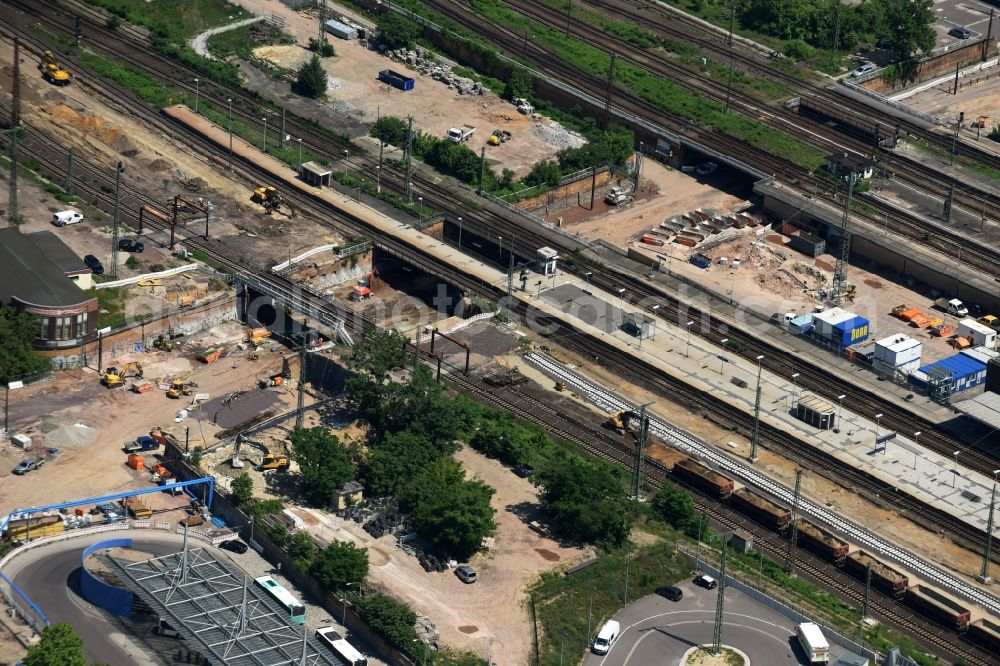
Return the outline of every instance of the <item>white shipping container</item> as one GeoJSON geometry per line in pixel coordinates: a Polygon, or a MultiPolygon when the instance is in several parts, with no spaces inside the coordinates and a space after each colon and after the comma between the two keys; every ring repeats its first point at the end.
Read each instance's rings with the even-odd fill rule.
{"type": "Polygon", "coordinates": [[[832,338],[834,334],[834,326],[841,323],[848,321],[854,318],[855,314],[837,307],[815,314],[813,318],[814,328],[815,335],[823,339],[828,340],[832,338]]]}
{"type": "Polygon", "coordinates": [[[992,349],[996,346],[997,331],[990,327],[980,323],[971,318],[967,318],[960,321],[957,328],[957,335],[961,337],[967,337],[972,338],[973,345],[978,346],[982,346],[992,349]]]}
{"type": "Polygon", "coordinates": [[[898,334],[875,341],[874,354],[874,359],[894,368],[906,369],[911,368],[915,365],[919,366],[922,350],[922,342],[903,334],[898,334]]]}

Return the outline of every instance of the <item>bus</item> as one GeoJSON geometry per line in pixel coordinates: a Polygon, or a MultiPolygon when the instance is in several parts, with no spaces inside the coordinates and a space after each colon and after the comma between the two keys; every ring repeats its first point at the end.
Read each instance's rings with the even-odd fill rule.
{"type": "Polygon", "coordinates": [[[367,658],[357,651],[353,646],[331,627],[324,627],[317,630],[315,635],[318,641],[334,652],[337,656],[350,666],[367,666],[367,658]]]}
{"type": "Polygon", "coordinates": [[[810,664],[819,663],[825,664],[829,661],[830,653],[830,647],[819,626],[814,623],[807,622],[797,625],[796,630],[796,636],[810,664]]]}
{"type": "Polygon", "coordinates": [[[282,606],[288,610],[290,621],[295,624],[304,624],[305,618],[305,606],[299,601],[289,592],[269,576],[264,576],[255,578],[255,582],[262,588],[275,600],[282,606]]]}

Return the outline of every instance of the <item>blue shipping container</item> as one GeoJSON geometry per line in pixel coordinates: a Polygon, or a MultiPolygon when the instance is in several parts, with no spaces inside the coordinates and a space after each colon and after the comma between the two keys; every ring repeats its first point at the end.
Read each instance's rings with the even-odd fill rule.
{"type": "Polygon", "coordinates": [[[408,91],[413,89],[415,82],[413,78],[407,77],[392,70],[387,69],[379,71],[378,79],[386,83],[403,91],[408,91]]]}
{"type": "Polygon", "coordinates": [[[985,382],[986,377],[987,365],[976,359],[961,353],[921,367],[919,371],[929,376],[933,368],[941,369],[951,374],[951,393],[962,391],[985,382]]]}
{"type": "Polygon", "coordinates": [[[870,322],[866,319],[860,316],[856,316],[851,319],[834,325],[834,340],[839,346],[842,349],[857,343],[865,341],[870,335],[870,322]]]}

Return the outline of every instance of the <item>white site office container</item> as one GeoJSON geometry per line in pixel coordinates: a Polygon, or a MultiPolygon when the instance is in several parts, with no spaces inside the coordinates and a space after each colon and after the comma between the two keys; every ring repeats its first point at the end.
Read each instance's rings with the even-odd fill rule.
{"type": "Polygon", "coordinates": [[[874,361],[905,372],[919,368],[922,351],[922,342],[903,334],[896,334],[876,341],[874,347],[874,361]]]}
{"type": "Polygon", "coordinates": [[[967,318],[960,321],[957,328],[957,335],[961,337],[967,337],[972,338],[973,346],[982,346],[992,349],[996,346],[997,331],[989,326],[982,324],[971,318],[967,318]]]}
{"type": "Polygon", "coordinates": [[[838,324],[848,321],[854,318],[855,314],[844,310],[838,307],[836,307],[813,315],[813,330],[815,335],[823,339],[828,340],[832,338],[834,334],[834,327],[838,324]]]}

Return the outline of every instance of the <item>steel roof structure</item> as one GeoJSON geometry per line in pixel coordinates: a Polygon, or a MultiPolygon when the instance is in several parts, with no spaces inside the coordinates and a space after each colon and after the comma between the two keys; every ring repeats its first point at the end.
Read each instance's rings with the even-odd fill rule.
{"type": "Polygon", "coordinates": [[[185,548],[181,552],[139,561],[130,561],[103,554],[97,557],[125,585],[176,630],[192,650],[198,650],[210,663],[237,666],[269,666],[290,665],[313,666],[343,666],[343,662],[327,649],[308,637],[307,627],[290,624],[288,612],[243,574],[234,571],[203,548],[185,548]]]}

